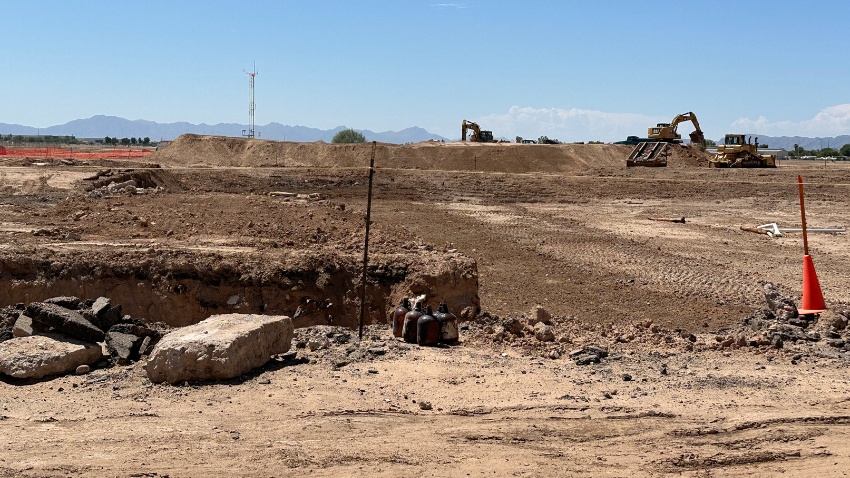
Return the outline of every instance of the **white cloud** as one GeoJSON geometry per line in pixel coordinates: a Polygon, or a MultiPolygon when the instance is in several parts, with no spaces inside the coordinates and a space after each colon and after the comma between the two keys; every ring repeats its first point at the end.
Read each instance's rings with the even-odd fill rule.
{"type": "Polygon", "coordinates": [[[494,136],[512,139],[516,136],[535,139],[543,135],[566,142],[598,140],[608,142],[623,140],[630,135],[645,137],[648,128],[660,122],[669,122],[671,118],[649,116],[630,113],[613,113],[591,110],[573,109],[567,110],[556,108],[547,109],[523,108],[514,105],[506,114],[496,114],[474,119],[484,129],[494,131],[494,136]]]}
{"type": "Polygon", "coordinates": [[[822,109],[813,119],[797,122],[785,121],[771,122],[763,116],[753,121],[748,118],[740,118],[731,125],[736,131],[773,136],[808,136],[812,137],[825,136],[834,136],[846,134],[850,134],[850,104],[843,104],[822,109]]]}
{"type": "Polygon", "coordinates": [[[466,4],[446,3],[443,3],[439,4],[435,4],[431,5],[432,7],[449,8],[456,8],[458,9],[467,8],[466,4]]]}

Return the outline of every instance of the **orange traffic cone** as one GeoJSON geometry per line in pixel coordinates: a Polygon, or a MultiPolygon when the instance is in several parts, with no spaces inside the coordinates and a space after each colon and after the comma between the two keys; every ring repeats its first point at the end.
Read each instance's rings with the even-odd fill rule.
{"type": "Polygon", "coordinates": [[[797,311],[801,314],[820,314],[826,310],[825,303],[813,263],[812,259],[810,255],[804,255],[803,285],[802,302],[802,307],[797,311]]]}

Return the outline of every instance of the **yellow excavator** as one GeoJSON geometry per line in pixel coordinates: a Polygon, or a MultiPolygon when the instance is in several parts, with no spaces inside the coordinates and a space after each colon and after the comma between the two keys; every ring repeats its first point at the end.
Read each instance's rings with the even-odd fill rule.
{"type": "Polygon", "coordinates": [[[472,142],[493,142],[494,140],[492,131],[481,130],[479,126],[475,123],[463,119],[462,128],[462,141],[466,141],[467,135],[467,129],[472,131],[469,141],[472,142]]]}
{"type": "Polygon", "coordinates": [[[777,157],[774,155],[764,155],[758,154],[758,138],[755,138],[755,142],[745,140],[747,135],[739,134],[726,134],[724,140],[724,144],[718,145],[716,155],[709,162],[709,167],[720,168],[777,168],[777,157]]]}
{"type": "Polygon", "coordinates": [[[648,128],[648,138],[653,141],[676,143],[681,143],[681,135],[677,133],[677,128],[680,123],[691,120],[696,130],[689,135],[693,144],[697,144],[704,150],[706,146],[705,137],[693,112],[687,113],[678,115],[673,119],[671,123],[658,123],[656,127],[652,127],[648,128]]]}

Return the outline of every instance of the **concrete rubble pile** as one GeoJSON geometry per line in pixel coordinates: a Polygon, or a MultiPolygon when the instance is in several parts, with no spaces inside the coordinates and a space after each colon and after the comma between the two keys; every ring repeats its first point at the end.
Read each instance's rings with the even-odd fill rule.
{"type": "Polygon", "coordinates": [[[381,325],[367,325],[364,329],[364,335],[362,341],[358,337],[357,332],[347,328],[334,326],[313,326],[296,330],[293,342],[297,350],[304,355],[306,360],[326,363],[332,367],[339,368],[356,363],[369,363],[403,355],[411,349],[411,345],[394,339],[385,331],[386,327],[381,325]]]}
{"type": "Polygon", "coordinates": [[[847,327],[850,314],[849,310],[828,311],[821,315],[809,314],[800,314],[793,300],[781,294],[773,284],[766,283],[763,290],[767,307],[746,318],[735,332],[723,335],[717,335],[715,339],[721,347],[760,347],[765,346],[778,349],[785,347],[789,344],[808,345],[814,355],[825,358],[843,358],[850,359],[850,331],[847,327]]]}
{"type": "Polygon", "coordinates": [[[121,305],[113,305],[107,297],[83,300],[76,297],[54,297],[41,302],[6,307],[0,310],[0,372],[16,378],[41,378],[47,375],[58,375],[74,372],[83,373],[95,365],[107,366],[110,362],[123,365],[139,360],[151,351],[168,327],[162,324],[150,326],[127,315],[123,315],[121,305]]]}
{"type": "Polygon", "coordinates": [[[106,185],[88,192],[88,197],[95,199],[120,195],[136,195],[155,194],[164,191],[164,188],[160,187],[149,188],[137,187],[137,182],[131,179],[118,183],[113,181],[106,185]]]}

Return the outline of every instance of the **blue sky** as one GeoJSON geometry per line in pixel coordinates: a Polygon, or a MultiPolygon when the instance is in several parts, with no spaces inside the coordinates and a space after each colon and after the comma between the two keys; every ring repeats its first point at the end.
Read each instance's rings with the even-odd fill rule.
{"type": "Polygon", "coordinates": [[[247,75],[256,60],[256,124],[275,122],[328,129],[340,125],[380,131],[418,126],[451,138],[458,137],[462,119],[475,120],[498,136],[555,137],[564,140],[616,140],[627,134],[644,135],[652,122],[670,120],[675,114],[694,110],[708,136],[716,139],[729,131],[814,136],[850,134],[850,37],[846,27],[850,12],[849,1],[528,1],[470,1],[447,4],[440,0],[188,2],[0,1],[2,22],[0,60],[0,122],[43,127],[100,114],[164,122],[186,121],[194,123],[247,122],[247,75]]]}

